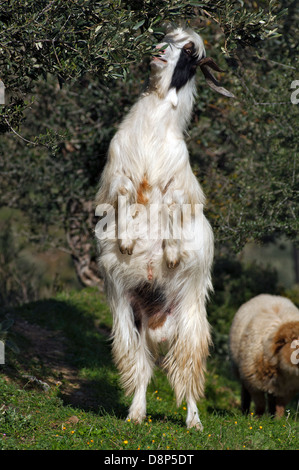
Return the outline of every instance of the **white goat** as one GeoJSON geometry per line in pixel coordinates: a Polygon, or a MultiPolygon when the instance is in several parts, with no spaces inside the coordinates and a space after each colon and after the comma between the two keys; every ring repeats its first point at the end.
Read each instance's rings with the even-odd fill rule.
{"type": "Polygon", "coordinates": [[[205,201],[203,192],[191,169],[187,147],[183,135],[190,118],[195,94],[195,72],[199,64],[211,88],[229,96],[234,96],[220,86],[209,69],[220,70],[211,58],[205,58],[205,50],[201,37],[192,31],[179,28],[167,34],[163,42],[157,46],[157,54],[152,60],[149,86],[122,122],[110,145],[108,159],[101,178],[100,187],[96,200],[98,206],[96,214],[103,216],[96,229],[100,253],[99,266],[105,282],[108,301],[113,315],[113,355],[127,394],[135,394],[127,417],[139,423],[146,415],[146,390],[152,375],[154,364],[161,352],[165,355],[162,364],[175,391],[178,406],[185,397],[187,404],[187,426],[202,429],[196,404],[197,399],[203,396],[205,365],[210,343],[210,332],[205,305],[208,293],[212,287],[210,273],[213,256],[213,236],[211,228],[201,210],[205,201]]]}

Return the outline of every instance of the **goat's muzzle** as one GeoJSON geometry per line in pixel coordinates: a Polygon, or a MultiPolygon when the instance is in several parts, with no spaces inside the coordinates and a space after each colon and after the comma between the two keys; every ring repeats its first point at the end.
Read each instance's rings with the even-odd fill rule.
{"type": "Polygon", "coordinates": [[[223,95],[228,97],[235,98],[235,96],[230,92],[223,87],[222,87],[220,83],[214,76],[211,70],[212,69],[219,72],[224,72],[224,71],[220,69],[213,59],[208,57],[206,57],[197,61],[196,65],[199,65],[205,77],[207,84],[214,90],[223,95]]]}

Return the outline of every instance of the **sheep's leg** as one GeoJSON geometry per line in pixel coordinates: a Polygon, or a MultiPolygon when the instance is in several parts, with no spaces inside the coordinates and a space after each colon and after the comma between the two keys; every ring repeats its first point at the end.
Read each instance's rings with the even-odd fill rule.
{"type": "Polygon", "coordinates": [[[264,414],[266,409],[266,400],[265,393],[261,391],[255,391],[251,393],[252,400],[254,401],[255,405],[255,411],[258,416],[260,416],[264,414]]]}
{"type": "Polygon", "coordinates": [[[276,408],[276,399],[274,395],[269,393],[267,394],[268,402],[268,409],[269,413],[271,416],[275,416],[276,408]]]}
{"type": "Polygon", "coordinates": [[[251,396],[249,392],[243,383],[242,382],[241,389],[241,409],[243,414],[248,414],[250,409],[251,400],[251,396]]]}
{"type": "Polygon", "coordinates": [[[284,416],[286,406],[290,401],[292,397],[293,396],[279,396],[275,397],[275,418],[280,418],[284,416]]]}

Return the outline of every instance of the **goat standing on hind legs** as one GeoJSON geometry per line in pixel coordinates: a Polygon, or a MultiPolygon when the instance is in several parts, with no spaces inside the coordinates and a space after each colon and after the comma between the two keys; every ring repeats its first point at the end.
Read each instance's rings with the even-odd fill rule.
{"type": "Polygon", "coordinates": [[[97,214],[103,216],[96,229],[99,248],[99,265],[105,284],[108,301],[113,315],[112,348],[115,362],[120,372],[122,383],[127,394],[135,394],[127,417],[140,423],[146,415],[146,390],[152,375],[155,362],[161,352],[165,355],[162,364],[175,391],[178,406],[185,397],[187,405],[187,427],[202,428],[197,409],[196,401],[203,396],[205,365],[210,343],[210,330],[206,315],[205,301],[212,286],[210,273],[213,256],[213,236],[211,227],[201,211],[205,199],[201,188],[191,169],[187,147],[183,135],[190,118],[195,94],[195,72],[199,64],[209,85],[217,91],[228,96],[234,96],[218,84],[210,69],[220,70],[211,58],[205,58],[205,49],[201,37],[192,31],[179,28],[167,34],[163,42],[157,46],[157,55],[152,59],[149,87],[132,108],[121,124],[109,147],[108,159],[103,172],[96,200],[97,214]]]}

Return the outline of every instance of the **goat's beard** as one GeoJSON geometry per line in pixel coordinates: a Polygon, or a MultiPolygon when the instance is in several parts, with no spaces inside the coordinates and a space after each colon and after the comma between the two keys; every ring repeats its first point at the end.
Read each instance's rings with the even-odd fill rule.
{"type": "Polygon", "coordinates": [[[149,93],[153,92],[157,93],[160,98],[164,98],[167,90],[164,89],[167,88],[163,86],[163,82],[165,81],[166,82],[164,75],[165,70],[160,65],[160,64],[152,62],[151,65],[151,71],[149,81],[149,85],[147,89],[148,94],[149,93]]]}
{"type": "Polygon", "coordinates": [[[166,65],[157,61],[152,60],[151,65],[151,71],[149,79],[149,83],[148,87],[146,91],[148,93],[156,93],[161,99],[165,98],[169,90],[174,70],[168,62],[166,65]]]}

